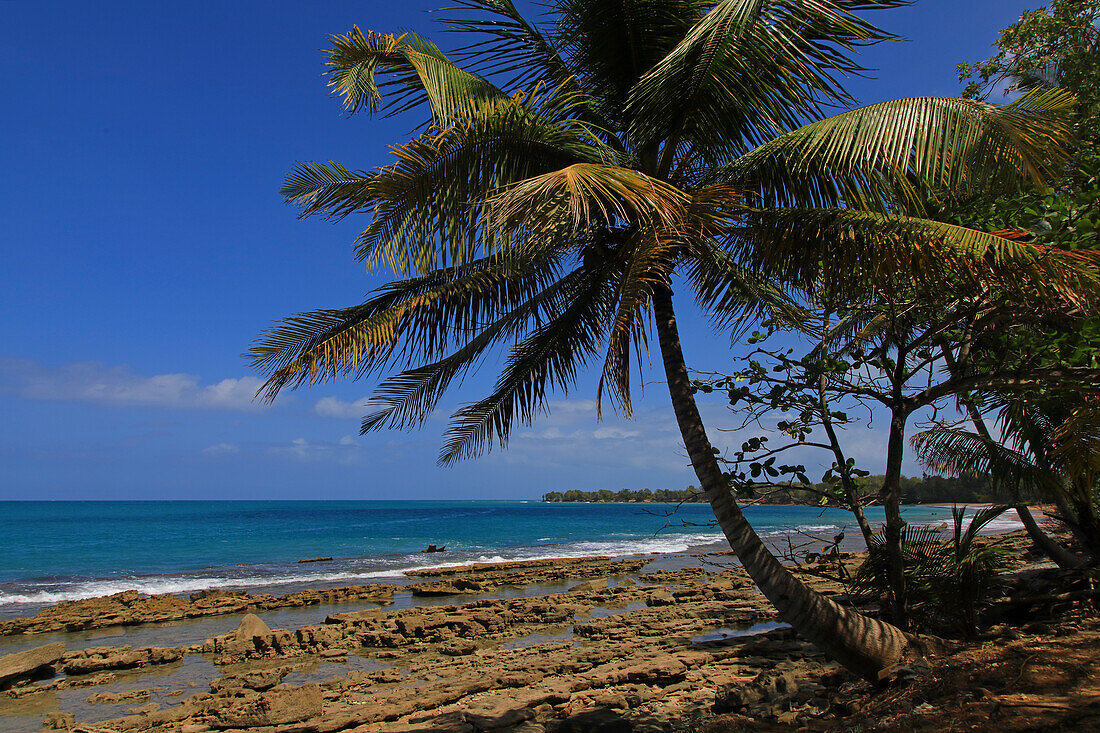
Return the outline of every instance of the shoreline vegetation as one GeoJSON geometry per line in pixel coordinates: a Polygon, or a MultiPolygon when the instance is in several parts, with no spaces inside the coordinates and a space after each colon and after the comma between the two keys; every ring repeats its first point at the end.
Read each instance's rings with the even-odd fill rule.
{"type": "MultiPolygon", "coordinates": [[[[906,505],[937,504],[980,504],[995,503],[1001,498],[989,476],[982,474],[971,474],[956,477],[928,476],[917,478],[901,477],[901,504],[906,505]]],[[[708,500],[696,486],[689,486],[685,489],[623,489],[616,491],[604,489],[586,491],[574,489],[543,493],[541,501],[550,503],[569,502],[606,503],[704,503],[708,500]]],[[[773,505],[818,505],[822,484],[816,484],[808,490],[795,485],[752,498],[754,503],[773,505]]],[[[867,476],[862,482],[865,487],[881,487],[883,476],[867,476]]],[[[842,504],[833,502],[828,505],[845,508],[842,504]]]]}
{"type": "MultiPolygon", "coordinates": [[[[996,714],[1006,728],[1087,725],[1090,700],[1100,698],[1095,676],[1068,690],[1064,663],[1093,666],[1100,657],[1100,626],[1089,616],[1053,628],[1019,616],[1018,585],[1039,596],[1047,581],[1024,534],[1015,532],[982,538],[1008,554],[1005,590],[988,609],[999,621],[983,638],[958,642],[937,659],[935,669],[906,686],[878,688],[839,668],[785,626],[729,552],[515,561],[420,569],[390,583],[273,596],[215,589],[183,598],[169,594],[145,596],[132,592],[52,606],[31,617],[0,625],[0,645],[26,642],[18,655],[0,656],[0,679],[20,657],[35,668],[0,682],[0,714],[6,730],[78,729],[89,733],[283,729],[306,733],[347,730],[437,733],[562,733],[605,730],[726,733],[734,730],[832,729],[868,727],[887,730],[970,728],[996,714]],[[112,640],[124,626],[126,647],[112,640]]],[[[801,580],[828,594],[843,594],[845,586],[813,564],[787,565],[801,580]]],[[[852,571],[865,556],[844,552],[834,559],[852,571]]]]}

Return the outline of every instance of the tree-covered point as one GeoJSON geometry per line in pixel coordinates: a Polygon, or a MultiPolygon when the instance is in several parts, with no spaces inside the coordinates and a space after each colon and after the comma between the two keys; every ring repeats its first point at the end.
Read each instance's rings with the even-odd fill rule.
{"type": "MultiPolygon", "coordinates": [[[[988,476],[983,474],[969,474],[957,477],[930,476],[902,478],[902,499],[904,504],[993,502],[999,499],[988,476]]],[[[605,489],[586,491],[576,489],[546,492],[542,497],[543,502],[611,502],[703,503],[706,499],[696,486],[689,486],[684,489],[654,489],[644,488],[639,490],[623,489],[616,491],[605,489]]],[[[760,498],[760,503],[775,504],[802,504],[817,505],[820,494],[808,490],[792,487],[760,498]]],[[[881,485],[881,475],[867,478],[866,485],[872,486],[881,485]]]]}

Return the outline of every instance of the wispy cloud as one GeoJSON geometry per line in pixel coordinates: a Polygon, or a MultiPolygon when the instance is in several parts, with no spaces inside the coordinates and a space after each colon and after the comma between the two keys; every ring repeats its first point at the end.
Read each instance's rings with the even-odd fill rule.
{"type": "Polygon", "coordinates": [[[232,443],[223,442],[206,447],[202,452],[209,456],[222,456],[240,453],[241,449],[239,445],[232,443]]]}
{"type": "Polygon", "coordinates": [[[33,360],[0,359],[0,392],[31,400],[69,401],[128,406],[156,406],[174,408],[245,410],[260,409],[253,396],[262,383],[258,378],[249,376],[224,379],[204,385],[198,375],[175,373],[146,376],[136,374],[126,365],[110,366],[97,362],[77,362],[56,366],[49,366],[33,360]]]}
{"type": "Polygon", "coordinates": [[[666,410],[660,405],[636,405],[635,419],[627,420],[605,414],[603,421],[596,421],[596,404],[591,399],[550,402],[550,414],[539,417],[531,428],[517,430],[505,451],[500,452],[499,460],[512,464],[554,467],[565,465],[605,466],[611,463],[630,468],[675,473],[680,473],[686,465],[681,439],[670,410],[666,410]]]}
{"type": "Polygon", "coordinates": [[[357,401],[351,402],[341,400],[335,397],[325,397],[318,400],[314,407],[315,414],[323,417],[337,419],[350,419],[361,418],[366,411],[365,405],[367,398],[363,398],[357,401]]]}
{"type": "Polygon", "coordinates": [[[305,438],[296,438],[288,444],[271,446],[267,451],[273,455],[301,462],[330,462],[348,465],[358,463],[363,459],[364,455],[358,446],[357,442],[349,436],[345,436],[337,442],[310,441],[305,438]]]}

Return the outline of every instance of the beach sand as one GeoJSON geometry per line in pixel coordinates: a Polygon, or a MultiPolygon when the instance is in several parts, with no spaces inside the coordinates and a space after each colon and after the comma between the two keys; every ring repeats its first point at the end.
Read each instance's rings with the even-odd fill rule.
{"type": "MultiPolygon", "coordinates": [[[[883,710],[881,694],[842,671],[787,629],[729,554],[529,561],[434,569],[411,573],[405,585],[375,585],[274,596],[211,592],[187,598],[126,594],[53,606],[34,617],[0,623],[0,655],[62,642],[66,649],[51,665],[56,674],[0,692],[0,731],[38,731],[41,726],[90,732],[260,730],[272,733],[482,731],[713,731],[802,727],[829,731],[871,719],[900,731],[924,714],[912,699],[883,710]]],[[[1078,627],[1080,643],[1086,655],[1100,646],[1100,631],[1087,623],[1078,627]]],[[[801,578],[825,593],[838,592],[836,584],[801,571],[801,578]]],[[[1027,542],[1017,534],[1003,536],[1021,552],[1027,542]]]]}

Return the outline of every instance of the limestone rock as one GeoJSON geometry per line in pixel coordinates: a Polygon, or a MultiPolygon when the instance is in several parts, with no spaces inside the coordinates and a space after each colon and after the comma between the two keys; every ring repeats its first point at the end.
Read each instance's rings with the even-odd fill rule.
{"type": "Polygon", "coordinates": [[[585,593],[603,590],[608,588],[609,583],[607,578],[585,581],[578,584],[569,589],[569,593],[585,593]]]}
{"type": "Polygon", "coordinates": [[[109,670],[131,669],[152,665],[167,664],[181,660],[186,652],[186,647],[170,647],[164,648],[150,647],[133,650],[127,646],[122,647],[92,647],[65,655],[60,665],[61,670],[67,674],[87,674],[109,670]]]}
{"type": "Polygon", "coordinates": [[[6,689],[16,682],[39,678],[43,676],[52,676],[53,672],[52,666],[62,658],[65,652],[64,642],[56,642],[46,645],[0,657],[0,689],[6,689]]]}
{"type": "Polygon", "coordinates": [[[607,708],[598,708],[578,713],[563,720],[557,733],[632,733],[634,726],[630,720],[607,708]]]}
{"type": "Polygon", "coordinates": [[[385,603],[392,602],[395,586],[387,584],[373,584],[321,590],[308,590],[277,597],[266,594],[251,595],[244,591],[230,591],[215,589],[199,591],[183,598],[170,594],[145,596],[135,591],[127,591],[109,596],[62,603],[46,608],[34,616],[0,621],[0,636],[19,634],[35,634],[167,622],[251,611],[357,601],[385,603]]]}
{"type": "Polygon", "coordinates": [[[237,699],[227,705],[225,699],[217,699],[216,706],[213,712],[215,716],[214,726],[220,728],[244,728],[283,725],[300,722],[322,715],[322,697],[319,685],[311,684],[298,687],[274,690],[237,699]]]}
{"type": "Polygon", "coordinates": [[[445,655],[455,657],[467,655],[474,653],[477,649],[477,643],[467,640],[459,640],[454,643],[441,646],[439,652],[445,655]]]}
{"type": "Polygon", "coordinates": [[[496,706],[465,711],[465,719],[479,731],[489,731],[516,725],[522,722],[533,719],[535,715],[535,711],[527,707],[517,707],[515,703],[505,701],[498,704],[496,706]]]}
{"type": "Polygon", "coordinates": [[[140,689],[136,690],[129,690],[116,693],[105,692],[101,693],[94,693],[85,699],[88,704],[117,704],[121,703],[148,700],[151,694],[149,690],[145,689],[140,689]]]}
{"type": "Polygon", "coordinates": [[[71,713],[51,712],[47,714],[42,726],[43,729],[56,730],[69,730],[75,727],[75,714],[71,713]]]}
{"type": "Polygon", "coordinates": [[[266,637],[270,635],[271,631],[264,621],[254,614],[247,614],[241,621],[235,632],[236,640],[243,642],[251,641],[257,637],[266,637]]]}

